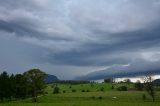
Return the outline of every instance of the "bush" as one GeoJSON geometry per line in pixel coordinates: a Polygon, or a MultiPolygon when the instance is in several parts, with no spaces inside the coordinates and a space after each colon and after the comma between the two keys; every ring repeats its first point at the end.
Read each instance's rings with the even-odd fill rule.
{"type": "Polygon", "coordinates": [[[91,92],[88,90],[86,90],[86,92],[91,92]]]}
{"type": "Polygon", "coordinates": [[[104,87],[103,87],[99,89],[101,90],[99,91],[104,91],[104,87]]]}
{"type": "Polygon", "coordinates": [[[65,89],[64,91],[63,89],[63,93],[66,93],[65,89]]]}
{"type": "Polygon", "coordinates": [[[72,86],[68,87],[71,88],[72,88],[72,86]]]}
{"type": "Polygon", "coordinates": [[[46,91],[43,93],[48,94],[48,92],[46,91]]]}
{"type": "Polygon", "coordinates": [[[97,97],[101,100],[102,98],[102,96],[97,97]]]}
{"type": "Polygon", "coordinates": [[[56,86],[53,91],[53,94],[56,94],[60,93],[60,90],[58,86],[56,86]]]}
{"type": "Polygon", "coordinates": [[[92,87],[94,87],[94,84],[92,83],[89,85],[92,87]]]}
{"type": "Polygon", "coordinates": [[[85,92],[85,90],[81,90],[81,92],[85,92]]]}
{"type": "Polygon", "coordinates": [[[53,88],[57,86],[57,84],[55,83],[51,85],[51,88],[53,88]]]}
{"type": "Polygon", "coordinates": [[[135,88],[138,90],[142,91],[144,87],[142,83],[139,81],[138,80],[135,84],[135,88]]]}
{"type": "Polygon", "coordinates": [[[126,86],[121,86],[116,89],[119,91],[127,91],[128,90],[126,86]]]}
{"type": "Polygon", "coordinates": [[[144,93],[142,96],[143,101],[144,100],[146,100],[146,95],[144,93]]]}
{"type": "Polygon", "coordinates": [[[93,99],[95,99],[95,96],[90,97],[93,99]]]}
{"type": "Polygon", "coordinates": [[[76,92],[76,90],[74,89],[72,89],[72,92],[76,92]]]}
{"type": "Polygon", "coordinates": [[[114,86],[112,85],[111,89],[114,89],[114,86]]]}

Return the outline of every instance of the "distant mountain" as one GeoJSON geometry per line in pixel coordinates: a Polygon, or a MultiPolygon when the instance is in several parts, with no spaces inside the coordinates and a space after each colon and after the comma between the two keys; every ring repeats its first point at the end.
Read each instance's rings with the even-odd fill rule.
{"type": "Polygon", "coordinates": [[[159,86],[160,86],[160,79],[157,79],[153,81],[154,85],[159,86]]]}
{"type": "Polygon", "coordinates": [[[100,70],[89,73],[87,75],[79,76],[74,79],[79,80],[98,80],[105,79],[118,78],[131,77],[135,77],[148,75],[148,73],[151,73],[151,74],[156,75],[160,75],[160,73],[159,69],[155,70],[152,71],[152,73],[149,71],[151,70],[140,71],[142,70],[138,70],[134,71],[132,68],[130,71],[126,69],[128,69],[128,66],[119,66],[113,67],[115,66],[108,68],[107,68],[103,70],[100,70]],[[115,69],[123,70],[123,72],[119,71],[118,71],[115,69]]]}
{"type": "Polygon", "coordinates": [[[48,74],[45,79],[45,83],[51,83],[55,82],[59,80],[55,75],[52,75],[48,74]]]}

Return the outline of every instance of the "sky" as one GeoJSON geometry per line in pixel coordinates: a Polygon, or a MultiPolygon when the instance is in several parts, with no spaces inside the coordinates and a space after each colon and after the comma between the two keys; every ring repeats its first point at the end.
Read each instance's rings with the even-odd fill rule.
{"type": "Polygon", "coordinates": [[[55,75],[60,79],[101,79],[111,77],[124,77],[141,75],[152,74],[160,74],[160,0],[0,0],[0,72],[7,71],[10,73],[22,73],[33,68],[39,68],[49,74],[55,75]]]}

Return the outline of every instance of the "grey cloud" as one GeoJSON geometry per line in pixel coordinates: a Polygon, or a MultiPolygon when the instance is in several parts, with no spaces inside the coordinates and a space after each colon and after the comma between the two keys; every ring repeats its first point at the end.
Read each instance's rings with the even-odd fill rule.
{"type": "Polygon", "coordinates": [[[113,78],[130,77],[134,77],[148,75],[155,75],[160,74],[159,66],[160,62],[158,61],[154,62],[142,60],[138,59],[140,60],[137,60],[129,64],[123,65],[118,65],[110,66],[110,67],[106,69],[93,72],[90,73],[84,76],[78,77],[76,79],[94,80],[100,79],[113,78]]]}
{"type": "MultiPolygon", "coordinates": [[[[24,69],[25,65],[26,67],[33,66],[40,67],[47,70],[51,73],[58,73],[66,73],[65,68],[67,67],[68,72],[77,72],[73,76],[80,74],[86,74],[89,72],[93,71],[96,66],[96,69],[104,67],[109,67],[113,65],[120,65],[132,63],[133,60],[136,61],[133,66],[129,68],[139,67],[136,63],[140,64],[139,59],[143,58],[148,59],[156,57],[159,57],[159,55],[149,56],[142,54],[151,52],[158,53],[160,50],[159,46],[160,36],[159,37],[160,29],[160,20],[159,22],[160,14],[160,4],[158,0],[115,0],[117,1],[109,0],[103,0],[99,1],[95,0],[29,0],[19,0],[15,1],[7,0],[0,0],[0,32],[1,40],[6,42],[0,42],[0,49],[3,50],[7,48],[8,55],[12,53],[13,50],[17,51],[21,50],[25,52],[14,53],[14,61],[17,58],[22,58],[18,60],[17,59],[16,64],[23,63],[22,66],[15,65],[15,70],[24,69]],[[5,37],[10,37],[6,40],[4,41],[5,37]],[[52,65],[56,66],[58,68],[53,68],[52,65]],[[28,55],[27,51],[31,51],[28,55]],[[86,71],[79,71],[83,69],[86,71]],[[55,69],[53,72],[50,70],[55,69]],[[12,44],[7,42],[13,42],[12,44]],[[69,71],[70,68],[73,71],[69,71]],[[61,69],[61,72],[57,71],[61,69]],[[23,54],[21,56],[18,54],[23,54]],[[21,49],[24,47],[25,49],[21,49]]],[[[10,61],[9,57],[4,52],[0,55],[3,59],[8,67],[14,67],[10,61]]],[[[146,64],[155,64],[155,70],[159,70],[155,61],[153,62],[144,64],[141,66],[145,67],[146,64]]],[[[132,71],[137,74],[142,71],[140,69],[136,71],[132,71]]],[[[65,78],[69,78],[68,74],[65,78]]],[[[96,72],[97,76],[99,72],[96,72]]],[[[110,72],[112,69],[110,67],[110,72]]],[[[132,70],[128,68],[127,70],[132,70]]],[[[119,72],[124,72],[120,70],[119,72]]]]}
{"type": "Polygon", "coordinates": [[[73,12],[71,13],[72,19],[76,20],[82,27],[90,30],[92,34],[92,30],[96,30],[114,33],[118,32],[131,31],[135,31],[140,29],[144,29],[148,27],[153,23],[154,23],[154,26],[157,21],[159,16],[158,14],[159,12],[159,7],[153,5],[154,0],[150,1],[149,0],[145,1],[141,0],[142,1],[136,1],[138,0],[132,1],[131,0],[125,1],[119,0],[115,2],[114,2],[110,0],[106,1],[96,3],[96,7],[95,8],[95,4],[96,1],[89,2],[91,1],[86,1],[78,2],[76,6],[74,7],[77,9],[70,10],[73,12]],[[146,19],[147,16],[151,16],[147,18],[146,19]],[[83,5],[83,8],[80,7],[83,5]],[[144,19],[145,17],[145,21],[144,19]]]}
{"type": "Polygon", "coordinates": [[[49,54],[49,58],[45,61],[50,61],[57,64],[63,64],[83,66],[88,65],[102,66],[114,64],[122,64],[130,62],[133,59],[131,58],[136,56],[137,55],[132,56],[132,54],[139,52],[140,52],[143,50],[150,51],[151,48],[158,47],[155,49],[160,50],[159,45],[160,45],[159,40],[160,42],[159,31],[159,27],[157,30],[157,28],[154,30],[138,32],[123,33],[115,35],[112,36],[118,36],[116,37],[111,37],[117,41],[112,44],[106,44],[104,39],[100,41],[104,42],[102,44],[90,43],[86,44],[84,48],[82,48],[80,52],[78,51],[74,51],[61,53],[52,55],[52,54],[53,53],[49,54]]]}

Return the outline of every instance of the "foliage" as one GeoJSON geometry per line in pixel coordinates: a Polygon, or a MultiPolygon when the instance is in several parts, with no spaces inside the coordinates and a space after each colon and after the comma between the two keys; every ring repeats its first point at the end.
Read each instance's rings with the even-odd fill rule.
{"type": "Polygon", "coordinates": [[[101,86],[100,91],[104,91],[104,87],[102,87],[101,86]]]}
{"type": "Polygon", "coordinates": [[[152,82],[153,80],[151,76],[147,76],[144,78],[144,82],[145,88],[148,93],[152,98],[153,103],[155,100],[155,93],[154,86],[152,82]]]}
{"type": "Polygon", "coordinates": [[[128,84],[132,83],[131,82],[131,80],[129,79],[125,79],[124,82],[128,84]]]}
{"type": "Polygon", "coordinates": [[[102,96],[97,97],[101,100],[102,98],[102,96]]]}
{"type": "Polygon", "coordinates": [[[27,88],[28,90],[27,85],[27,81],[24,77],[23,75],[19,74],[13,75],[13,73],[10,77],[7,72],[3,72],[0,76],[0,98],[2,103],[4,100],[5,99],[9,99],[10,101],[12,97],[19,99],[24,99],[27,95],[27,88]]]}
{"type": "Polygon", "coordinates": [[[66,90],[63,90],[63,93],[66,93],[66,90]]]}
{"type": "Polygon", "coordinates": [[[55,86],[53,92],[53,94],[57,94],[60,93],[60,90],[58,86],[55,86]]]}
{"type": "Polygon", "coordinates": [[[81,80],[75,81],[77,80],[58,80],[60,81],[56,81],[56,83],[63,84],[73,84],[71,85],[80,84],[87,84],[91,82],[89,81],[81,80]]]}
{"type": "Polygon", "coordinates": [[[76,90],[74,89],[72,89],[72,92],[76,92],[76,90]]]}
{"type": "Polygon", "coordinates": [[[126,86],[121,86],[116,89],[119,91],[127,91],[128,90],[126,86]]]}
{"type": "Polygon", "coordinates": [[[86,92],[90,92],[91,91],[87,89],[86,92]]]}
{"type": "Polygon", "coordinates": [[[45,87],[45,82],[44,81],[46,74],[39,69],[32,69],[24,73],[25,78],[27,79],[28,87],[30,88],[29,91],[29,92],[32,96],[32,100],[33,102],[37,102],[37,96],[38,94],[42,94],[43,90],[45,87]]]}
{"type": "Polygon", "coordinates": [[[114,81],[114,79],[104,79],[104,82],[107,83],[113,83],[114,81]]]}
{"type": "Polygon", "coordinates": [[[112,85],[111,89],[114,89],[114,85],[112,85]]]}
{"type": "Polygon", "coordinates": [[[27,91],[28,87],[27,84],[27,80],[23,75],[19,74],[18,74],[14,76],[16,77],[14,79],[15,83],[15,95],[14,93],[15,97],[15,98],[20,99],[24,99],[27,95],[27,91]]]}
{"type": "Polygon", "coordinates": [[[72,88],[71,84],[69,87],[70,88],[72,88]]]}
{"type": "Polygon", "coordinates": [[[144,87],[144,85],[138,80],[135,84],[135,88],[138,90],[142,91],[144,87]]]}
{"type": "Polygon", "coordinates": [[[90,97],[93,99],[95,99],[95,96],[90,97]]]}
{"type": "Polygon", "coordinates": [[[11,98],[12,94],[11,96],[12,92],[10,90],[11,84],[9,83],[11,83],[9,75],[8,76],[7,72],[3,72],[0,76],[0,98],[2,103],[4,100],[4,98],[11,98]]]}
{"type": "Polygon", "coordinates": [[[146,95],[144,94],[142,94],[142,99],[145,100],[146,100],[146,95]]]}
{"type": "Polygon", "coordinates": [[[81,92],[85,92],[85,90],[81,90],[81,92]]]}

